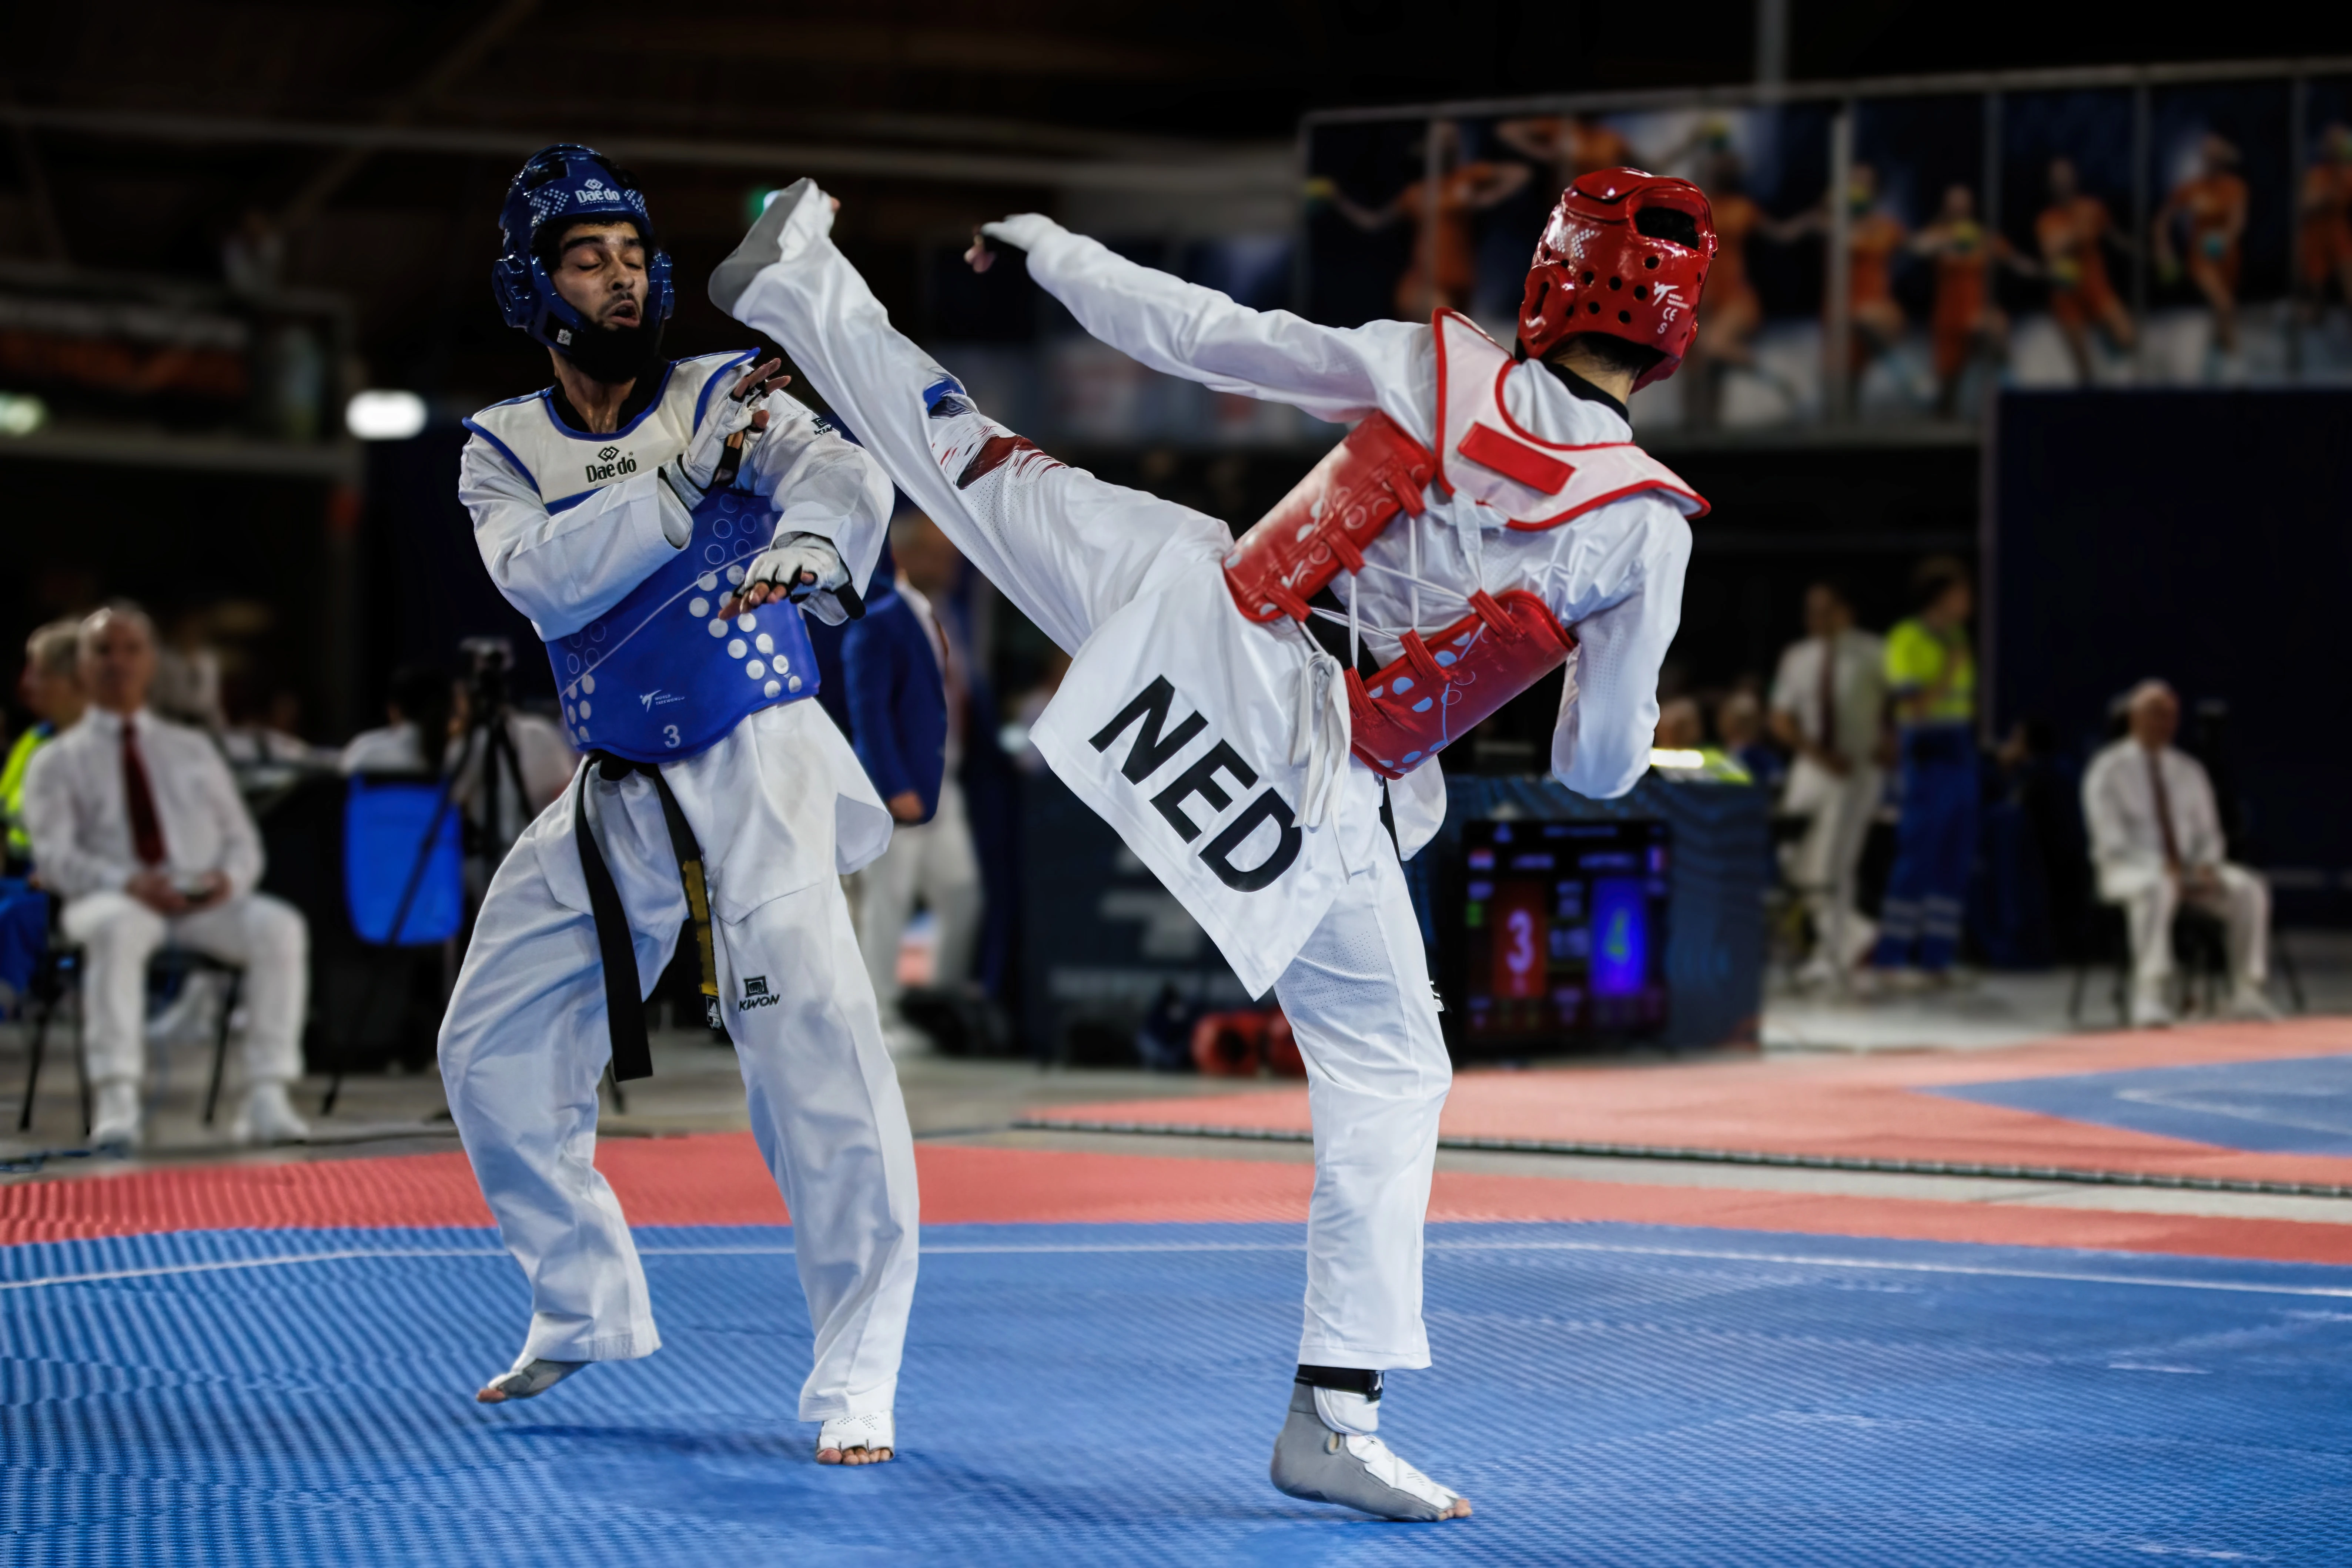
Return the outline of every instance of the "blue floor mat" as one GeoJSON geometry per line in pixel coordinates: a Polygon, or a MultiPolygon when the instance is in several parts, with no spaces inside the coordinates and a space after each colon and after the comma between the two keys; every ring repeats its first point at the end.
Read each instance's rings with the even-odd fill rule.
{"type": "Polygon", "coordinates": [[[1404,1453],[1475,1500],[1469,1522],[1391,1526],[1279,1497],[1264,1479],[1297,1330],[1303,1231],[1293,1226],[946,1226],[930,1230],[898,1414],[906,1458],[861,1471],[819,1469],[793,1410],[809,1341],[784,1228],[641,1230],[666,1350],[644,1362],[593,1367],[538,1402],[480,1408],[469,1390],[510,1358],[526,1308],[518,1273],[485,1231],[223,1231],[0,1249],[0,1560],[9,1564],[608,1564],[1586,1563],[1599,1565],[2126,1564],[2164,1558],[2339,1565],[2352,1561],[2352,1269],[1612,1225],[1451,1225],[1432,1228],[1427,1303],[1439,1366],[1393,1379],[1383,1427],[1404,1453]]]}
{"type": "Polygon", "coordinates": [[[1955,1098],[2249,1152],[2352,1156],[2352,1055],[2341,1055],[2170,1067],[1958,1085],[1929,1091],[1955,1098]]]}

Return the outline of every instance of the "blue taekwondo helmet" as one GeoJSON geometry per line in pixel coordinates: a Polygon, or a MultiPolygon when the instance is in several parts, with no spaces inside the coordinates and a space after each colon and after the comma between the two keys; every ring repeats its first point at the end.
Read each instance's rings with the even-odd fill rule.
{"type": "Polygon", "coordinates": [[[574,335],[589,326],[587,319],[561,298],[533,247],[540,226],[551,220],[576,221],[604,217],[631,219],[652,252],[648,262],[647,325],[664,324],[673,313],[676,298],[671,258],[655,244],[645,197],[633,176],[616,168],[594,150],[574,144],[557,144],[532,154],[511,182],[501,209],[502,252],[493,267],[493,291],[505,320],[551,348],[568,351],[574,335]]]}

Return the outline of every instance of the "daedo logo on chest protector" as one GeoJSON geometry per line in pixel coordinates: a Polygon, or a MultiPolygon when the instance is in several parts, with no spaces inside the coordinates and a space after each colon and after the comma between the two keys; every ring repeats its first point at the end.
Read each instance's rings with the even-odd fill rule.
{"type": "MultiPolygon", "coordinates": [[[[1270,786],[1256,795],[1198,852],[1200,860],[1225,884],[1239,892],[1255,893],[1271,885],[1296,862],[1304,841],[1291,806],[1270,786]],[[1269,825],[1273,830],[1274,844],[1254,866],[1236,865],[1236,856],[1269,825]]],[[[1137,733],[1119,770],[1130,783],[1139,786],[1163,770],[1209,728],[1206,716],[1196,711],[1170,727],[1168,720],[1177,693],[1169,679],[1157,676],[1089,740],[1094,750],[1104,753],[1130,727],[1137,733]]],[[[1150,803],[1188,845],[1197,841],[1234,802],[1220,779],[1223,775],[1245,790],[1257,784],[1259,773],[1225,740],[1213,737],[1213,744],[1153,796],[1150,803]],[[1191,804],[1196,799],[1211,810],[1209,825],[1195,821],[1191,804]]]]}
{"type": "Polygon", "coordinates": [[[637,471],[638,465],[635,458],[615,445],[607,445],[596,451],[595,460],[583,465],[585,477],[592,484],[633,474],[637,471]]]}

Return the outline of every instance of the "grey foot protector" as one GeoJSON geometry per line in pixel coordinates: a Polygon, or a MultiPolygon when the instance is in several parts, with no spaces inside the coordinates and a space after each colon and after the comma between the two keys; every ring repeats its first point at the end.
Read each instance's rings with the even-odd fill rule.
{"type": "Polygon", "coordinates": [[[588,1364],[541,1358],[491,1380],[482,1392],[486,1395],[494,1393],[500,1397],[493,1402],[535,1397],[588,1364]]]}
{"type": "Polygon", "coordinates": [[[772,200],[735,250],[713,270],[708,287],[709,298],[723,312],[732,317],[734,305],[749,288],[759,273],[780,259],[782,235],[811,183],[805,176],[782,190],[772,200]]]}
{"type": "Polygon", "coordinates": [[[1317,1414],[1311,1386],[1295,1384],[1287,1417],[1274,1450],[1269,1475],[1277,1490],[1299,1499],[1341,1504],[1379,1517],[1409,1521],[1435,1521],[1446,1518],[1458,1497],[1404,1462],[1375,1437],[1349,1437],[1331,1430],[1317,1414]]]}

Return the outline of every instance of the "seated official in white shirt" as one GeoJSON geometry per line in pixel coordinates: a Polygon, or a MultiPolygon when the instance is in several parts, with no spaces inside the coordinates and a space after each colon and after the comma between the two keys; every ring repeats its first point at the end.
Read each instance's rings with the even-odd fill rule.
{"type": "Polygon", "coordinates": [[[1805,899],[1815,934],[1815,952],[1799,977],[1806,984],[1843,984],[1876,942],[1875,925],[1856,907],[1857,872],[1870,824],[1883,797],[1884,777],[1881,762],[1887,697],[1883,640],[1854,626],[1851,604],[1838,587],[1822,581],[1807,590],[1804,612],[1807,637],[1784,650],[1770,692],[1770,723],[1775,736],[1796,754],[1781,805],[1790,814],[1810,818],[1810,827],[1785,859],[1786,875],[1805,899]]]}
{"type": "Polygon", "coordinates": [[[93,1144],[135,1144],[141,1136],[145,973],[151,956],[168,943],[244,967],[246,1099],[235,1125],[239,1141],[260,1143],[303,1139],[309,1129],[289,1104],[288,1086],[301,1071],[300,1036],[307,1003],[308,930],[302,915],[289,904],[255,891],[264,863],[259,840],[226,764],[205,734],[143,712],[157,663],[152,623],[134,606],[117,604],[92,614],[80,629],[80,670],[91,705],[82,720],[36,756],[26,780],[25,814],[43,885],[64,897],[63,929],[87,951],[82,988],[88,1023],[87,1063],[95,1095],[93,1144]]]}
{"type": "Polygon", "coordinates": [[[2179,723],[2179,701],[2168,685],[2152,679],[2135,688],[2127,700],[2131,732],[2096,755],[2083,779],[2083,800],[2101,898],[2122,907],[2127,919],[2135,983],[2131,1019],[2140,1027],[2163,1027],[2174,1019],[2165,993],[2172,970],[2171,924],[2184,900],[2226,921],[2234,1016],[2266,1019],[2277,1016],[2264,996],[2270,909],[2268,886],[2255,873],[2224,860],[2225,847],[2210,781],[2201,763],[2169,746],[2179,723]]]}

